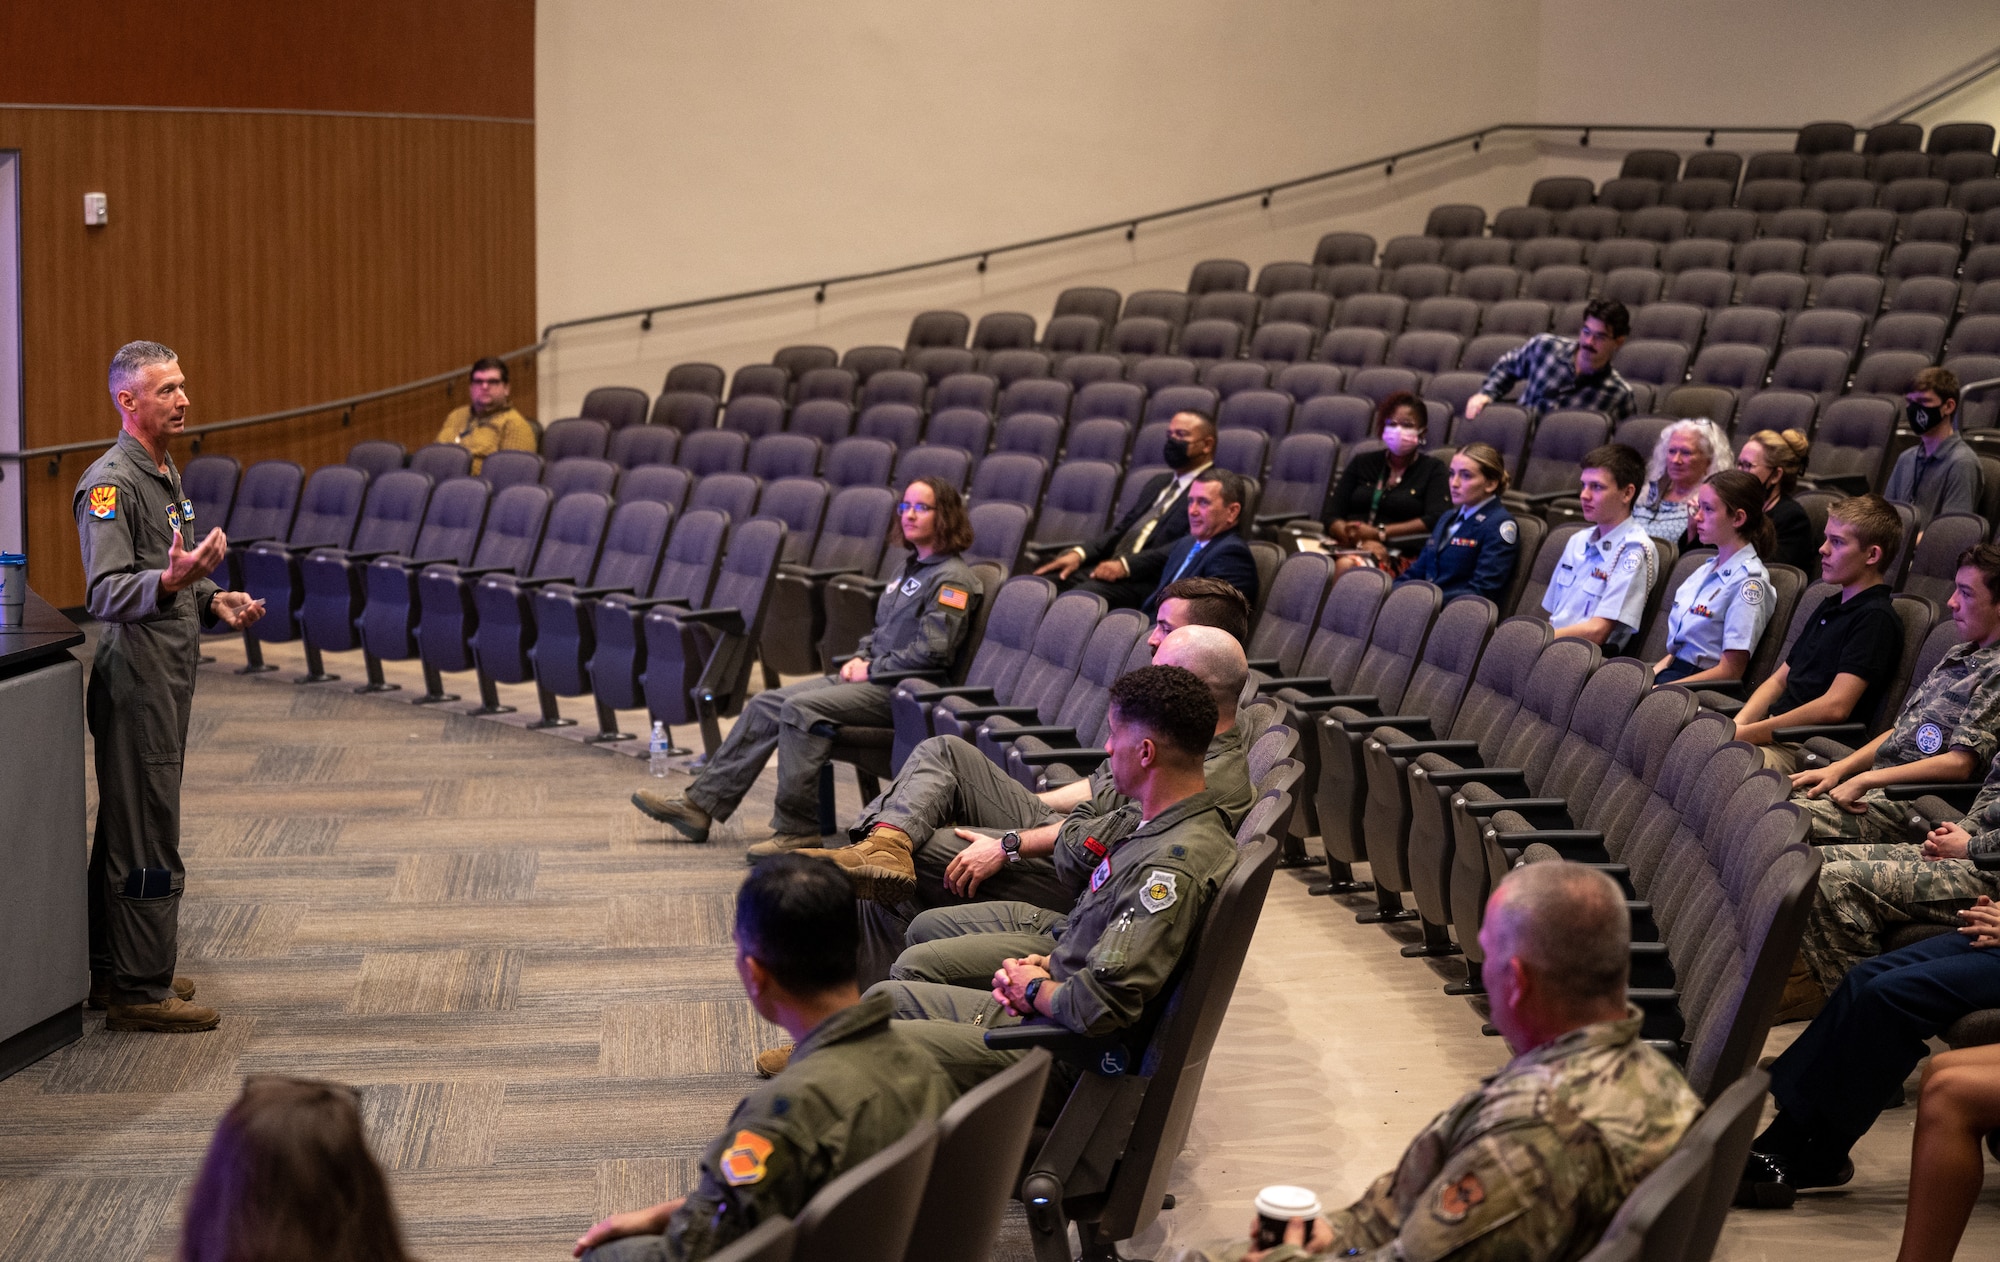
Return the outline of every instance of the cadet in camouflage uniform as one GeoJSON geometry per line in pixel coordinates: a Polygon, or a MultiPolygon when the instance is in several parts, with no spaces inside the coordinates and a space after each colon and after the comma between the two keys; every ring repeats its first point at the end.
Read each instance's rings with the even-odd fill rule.
{"type": "Polygon", "coordinates": [[[227,542],[220,528],[200,536],[166,441],[184,429],[188,399],[175,352],[155,342],[133,342],[116,352],[108,385],[122,418],[122,431],[110,450],[83,474],[72,500],[85,574],[85,608],[101,625],[86,697],[100,801],[88,872],[91,1006],[108,1009],[107,1029],[174,1033],[210,1029],[220,1022],[216,1010],[192,1004],[193,982],[175,977],[178,907],[185,879],[179,848],[182,768],[203,625],[248,626],[262,616],[263,604],[239,592],[223,592],[207,577],[224,559],[227,542]]]}
{"type": "MultiPolygon", "coordinates": [[[[1978,859],[2000,860],[2000,760],[1996,760],[1980,793],[1963,819],[1934,828],[1921,844],[1835,845],[1823,849],[1818,891],[1800,945],[1800,958],[1823,993],[1831,993],[1854,965],[1883,951],[1885,935],[1897,925],[1913,922],[1958,927],[1959,913],[1983,895],[2000,895],[2000,870],[1979,867],[1978,859]]],[[[1907,814],[1912,804],[1897,803],[1907,814]]]]}
{"type": "MultiPolygon", "coordinates": [[[[1183,668],[1151,665],[1122,676],[1111,689],[1110,760],[1118,789],[1135,800],[1126,810],[1143,819],[1096,864],[1076,907],[1050,938],[1050,949],[1004,959],[988,990],[921,981],[885,981],[868,993],[888,993],[911,1035],[928,1047],[962,1091],[1014,1061],[1020,1053],[990,1049],[982,1042],[985,1029],[1016,1023],[1032,1012],[1082,1034],[1102,1035],[1131,1025],[1165,985],[1236,860],[1235,843],[1213,792],[1202,787],[1202,756],[1217,713],[1207,687],[1183,668]]],[[[982,904],[979,910],[1039,912],[1025,903],[982,904]]],[[[1066,1090],[1066,1078],[1051,1091],[1066,1090]]]]}
{"type": "Polygon", "coordinates": [[[2000,602],[2000,546],[1979,543],[1962,554],[1949,606],[1964,641],[1950,649],[1926,678],[1914,686],[1892,729],[1833,765],[1793,775],[1794,800],[1809,813],[1814,841],[1853,841],[1873,845],[1914,842],[1908,805],[1891,801],[1882,787],[1898,783],[1965,780],[1976,777],[2000,748],[2000,602]]]}
{"type": "Polygon", "coordinates": [[[897,514],[902,539],[912,551],[879,598],[874,627],[837,674],[761,692],[749,700],[726,738],[682,796],[672,797],[644,789],[631,798],[640,811],[671,826],[685,840],[705,842],[712,822],[729,818],[775,751],[780,763],[771,827],[780,836],[818,838],[818,775],[841,725],[890,726],[890,685],[873,681],[892,672],[948,671],[965,645],[982,586],[959,553],[974,540],[962,499],[951,484],[929,477],[914,479],[905,489],[897,514]]]}
{"type": "Polygon", "coordinates": [[[739,972],[758,1015],[790,1030],[799,1043],[785,1072],[744,1099],[701,1158],[699,1185],[681,1199],[605,1219],[579,1239],[576,1252],[596,1262],[699,1262],[774,1216],[795,1216],[824,1184],[941,1114],[957,1093],[932,1057],[894,1027],[887,996],[860,997],[854,974],[856,941],[852,884],[837,868],[792,856],[778,856],[758,865],[738,893],[735,926],[739,972]]]}
{"type": "MultiPolygon", "coordinates": [[[[1574,864],[1537,864],[1516,869],[1494,890],[1480,935],[1488,953],[1483,967],[1496,1025],[1518,1053],[1507,1065],[1434,1120],[1406,1150],[1396,1169],[1378,1179],[1360,1199],[1328,1220],[1293,1223],[1286,1242],[1258,1256],[1267,1262],[1331,1255],[1392,1262],[1485,1262],[1559,1262],[1586,1254],[1632,1189],[1670,1154],[1701,1108],[1676,1067],[1639,1040],[1641,1017],[1625,1003],[1630,924],[1621,891],[1599,871],[1574,864]]],[[[1240,1260],[1255,1250],[1254,1241],[1240,1241],[1204,1252],[1184,1251],[1183,1258],[1240,1260]]]]}

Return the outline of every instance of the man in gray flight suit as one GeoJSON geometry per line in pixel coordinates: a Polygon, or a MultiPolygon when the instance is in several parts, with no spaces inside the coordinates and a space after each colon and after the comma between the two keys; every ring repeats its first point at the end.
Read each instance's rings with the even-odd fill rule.
{"type": "Polygon", "coordinates": [[[185,876],[179,848],[183,759],[203,625],[245,628],[263,615],[263,602],[218,588],[207,576],[225,560],[226,537],[214,527],[190,550],[196,522],[166,442],[184,429],[189,402],[176,354],[160,344],[140,341],[121,347],[111,362],[108,385],[123,422],[117,442],[82,475],[73,500],[85,576],[85,608],[102,626],[86,695],[100,801],[88,874],[91,1007],[108,1008],[107,1029],[172,1033],[213,1029],[221,1020],[216,1010],[192,1004],[193,982],[176,976],[177,914],[185,876]]]}
{"type": "MultiPolygon", "coordinates": [[[[841,849],[803,851],[839,863],[855,877],[864,927],[863,983],[889,977],[889,966],[906,947],[929,938],[913,926],[925,920],[924,910],[997,900],[1034,905],[1053,919],[1071,909],[1110,847],[1137,824],[1137,805],[1116,789],[1108,762],[1099,765],[1087,779],[1040,794],[1030,793],[971,744],[955,737],[935,737],[918,744],[893,784],[867,807],[852,833],[861,843],[841,849]]],[[[1203,762],[1206,784],[1233,829],[1253,803],[1243,731],[1237,721],[1237,701],[1248,670],[1242,648],[1229,633],[1209,626],[1183,626],[1155,644],[1154,664],[1184,667],[1201,679],[1217,703],[1218,719],[1203,762]]]]}
{"type": "Polygon", "coordinates": [[[874,627],[835,676],[816,678],[759,693],[746,704],[731,731],[681,797],[644,790],[632,794],[632,804],[688,841],[706,842],[711,825],[732,815],[775,751],[780,763],[771,827],[780,839],[818,838],[818,776],[841,725],[890,726],[890,684],[875,681],[881,676],[916,671],[948,671],[964,647],[982,585],[959,554],[974,538],[958,490],[940,478],[914,478],[905,489],[897,510],[902,539],[911,552],[878,600],[874,627]]]}
{"type": "MultiPolygon", "coordinates": [[[[986,1047],[984,1030],[1044,1015],[1075,1032],[1099,1037],[1134,1024],[1167,983],[1236,862],[1234,838],[1203,777],[1203,756],[1215,723],[1215,705],[1205,684],[1181,667],[1149,666],[1124,675],[1112,685],[1109,749],[1117,788],[1136,802],[1134,828],[1098,863],[1072,913],[1038,932],[979,934],[1001,956],[988,990],[919,980],[881,982],[868,993],[891,995],[901,1028],[930,1050],[961,1091],[1016,1061],[1021,1053],[986,1047]]],[[[1020,907],[1016,904],[979,904],[953,911],[982,914],[1020,907]]],[[[1060,1098],[1072,1079],[1060,1073],[1051,1080],[1051,1098],[1060,1098]]]]}

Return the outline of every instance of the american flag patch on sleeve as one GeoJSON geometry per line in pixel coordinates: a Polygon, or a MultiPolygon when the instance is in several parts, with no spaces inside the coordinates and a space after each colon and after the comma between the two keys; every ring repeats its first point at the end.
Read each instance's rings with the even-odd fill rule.
{"type": "Polygon", "coordinates": [[[948,585],[944,585],[939,588],[938,602],[947,607],[962,611],[967,610],[969,603],[969,592],[964,589],[948,585]]]}

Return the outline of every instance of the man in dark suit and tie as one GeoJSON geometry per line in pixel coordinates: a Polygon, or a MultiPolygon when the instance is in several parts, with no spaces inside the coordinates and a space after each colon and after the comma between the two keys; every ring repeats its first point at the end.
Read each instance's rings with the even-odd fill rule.
{"type": "Polygon", "coordinates": [[[1034,571],[1068,583],[1081,572],[1073,586],[1103,595],[1112,608],[1138,608],[1155,588],[1169,550],[1188,533],[1188,491],[1195,477],[1211,466],[1216,445],[1214,421],[1196,411],[1177,412],[1170,422],[1164,455],[1168,470],[1148,480],[1131,510],[1107,532],[1054,558],[1034,571]]]}
{"type": "Polygon", "coordinates": [[[1149,616],[1156,614],[1167,587],[1182,578],[1206,577],[1220,579],[1241,591],[1254,608],[1258,595],[1259,580],[1252,552],[1238,533],[1245,495],[1244,479],[1232,472],[1212,467],[1196,476],[1188,495],[1189,533],[1168,551],[1160,567],[1158,584],[1141,607],[1149,616]]]}

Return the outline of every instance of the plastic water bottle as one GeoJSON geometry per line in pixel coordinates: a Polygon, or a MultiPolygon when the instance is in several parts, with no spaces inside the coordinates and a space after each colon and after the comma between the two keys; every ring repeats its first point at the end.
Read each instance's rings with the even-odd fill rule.
{"type": "Polygon", "coordinates": [[[669,775],[668,759],[670,741],[665,724],[660,721],[655,721],[652,729],[650,749],[650,775],[655,778],[665,778],[669,775]]]}

